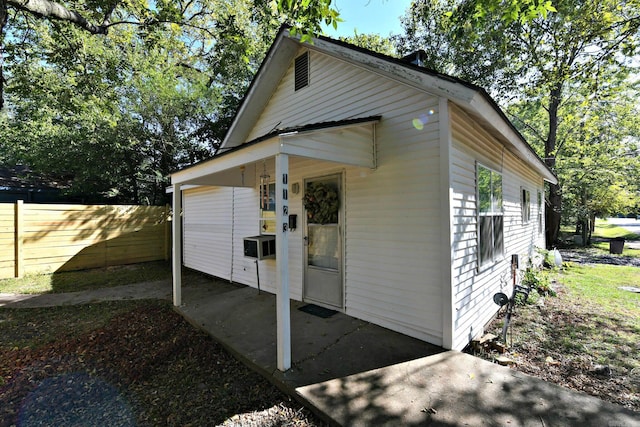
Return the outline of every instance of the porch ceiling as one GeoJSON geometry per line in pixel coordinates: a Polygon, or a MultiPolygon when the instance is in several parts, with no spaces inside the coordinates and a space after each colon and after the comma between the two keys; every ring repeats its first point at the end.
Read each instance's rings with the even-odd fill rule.
{"type": "Polygon", "coordinates": [[[375,125],[381,117],[371,117],[298,127],[276,131],[218,155],[211,159],[182,170],[171,175],[172,184],[190,185],[254,187],[256,180],[254,163],[282,154],[369,168],[376,168],[375,125]]]}

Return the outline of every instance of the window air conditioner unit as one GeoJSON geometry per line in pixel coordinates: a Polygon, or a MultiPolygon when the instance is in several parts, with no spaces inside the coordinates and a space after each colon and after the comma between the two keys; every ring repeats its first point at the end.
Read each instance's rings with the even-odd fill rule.
{"type": "Polygon", "coordinates": [[[243,238],[244,256],[247,257],[260,260],[263,259],[272,259],[276,257],[275,248],[276,250],[276,241],[274,235],[260,235],[243,238]]]}

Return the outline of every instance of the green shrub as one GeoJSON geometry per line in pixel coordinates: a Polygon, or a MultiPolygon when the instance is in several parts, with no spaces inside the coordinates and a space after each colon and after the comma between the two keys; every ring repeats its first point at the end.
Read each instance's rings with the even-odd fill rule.
{"type": "Polygon", "coordinates": [[[522,286],[528,286],[531,290],[535,290],[540,296],[557,296],[551,285],[548,275],[543,273],[543,271],[533,267],[528,267],[525,271],[522,280],[522,286]]]}

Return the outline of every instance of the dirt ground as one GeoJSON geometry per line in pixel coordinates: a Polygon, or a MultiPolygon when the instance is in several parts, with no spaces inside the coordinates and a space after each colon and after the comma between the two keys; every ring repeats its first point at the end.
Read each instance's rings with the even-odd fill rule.
{"type": "MultiPolygon", "coordinates": [[[[560,283],[554,283],[554,288],[558,297],[546,297],[536,304],[517,307],[507,337],[507,350],[504,354],[496,350],[468,351],[493,362],[499,356],[507,357],[504,363],[512,363],[512,368],[522,372],[571,389],[578,390],[636,411],[640,411],[640,369],[637,357],[640,353],[640,340],[627,323],[618,321],[610,335],[611,324],[605,324],[597,314],[588,312],[581,306],[571,306],[569,298],[564,298],[566,291],[560,283]],[[621,332],[632,336],[620,346],[617,338],[610,338],[615,345],[606,342],[613,332],[621,332]],[[587,336],[604,336],[603,342],[585,344],[580,334],[587,336]],[[626,366],[618,360],[636,359],[636,366],[626,366]],[[601,356],[608,351],[608,363],[598,359],[596,352],[601,356]]],[[[588,264],[602,263],[616,265],[640,265],[640,258],[616,257],[589,250],[562,250],[563,260],[588,264]]],[[[485,330],[500,337],[504,318],[503,312],[485,330]]]]}
{"type": "MultiPolygon", "coordinates": [[[[236,426],[309,426],[323,425],[309,411],[238,361],[205,334],[195,329],[172,310],[168,302],[153,300],[130,303],[132,307],[113,317],[101,327],[84,329],[81,322],[76,322],[78,331],[67,325],[62,330],[50,331],[51,318],[58,309],[28,309],[35,314],[26,319],[10,309],[0,312],[0,323],[13,323],[15,327],[3,328],[3,332],[15,331],[16,337],[4,332],[0,341],[0,426],[142,426],[196,426],[213,425],[236,426]],[[46,341],[39,346],[22,346],[27,338],[29,342],[46,341]]],[[[116,310],[124,303],[104,303],[116,310]]],[[[78,310],[89,310],[86,305],[72,308],[78,310]]],[[[58,316],[68,315],[58,311],[58,316]]]]}

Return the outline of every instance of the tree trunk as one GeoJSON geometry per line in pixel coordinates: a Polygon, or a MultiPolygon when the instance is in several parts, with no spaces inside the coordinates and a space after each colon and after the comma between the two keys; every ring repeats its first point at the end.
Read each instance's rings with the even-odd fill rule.
{"type": "Polygon", "coordinates": [[[8,19],[8,14],[6,0],[0,0],[0,110],[4,109],[3,108],[4,102],[4,85],[3,62],[3,58],[2,53],[4,50],[4,29],[8,19]]]}
{"type": "Polygon", "coordinates": [[[585,246],[590,246],[591,244],[592,234],[594,230],[595,224],[595,214],[590,213],[588,219],[588,227],[586,235],[587,235],[586,244],[585,246]]]}
{"type": "MultiPolygon", "coordinates": [[[[555,172],[556,156],[556,149],[558,125],[558,111],[560,104],[562,88],[562,83],[559,83],[551,90],[549,104],[549,130],[547,139],[545,142],[545,156],[544,160],[546,164],[551,170],[555,172]]],[[[559,184],[549,184],[549,194],[548,203],[546,211],[546,240],[547,248],[552,248],[557,240],[560,228],[560,224],[562,207],[562,201],[561,188],[559,184]]]]}

